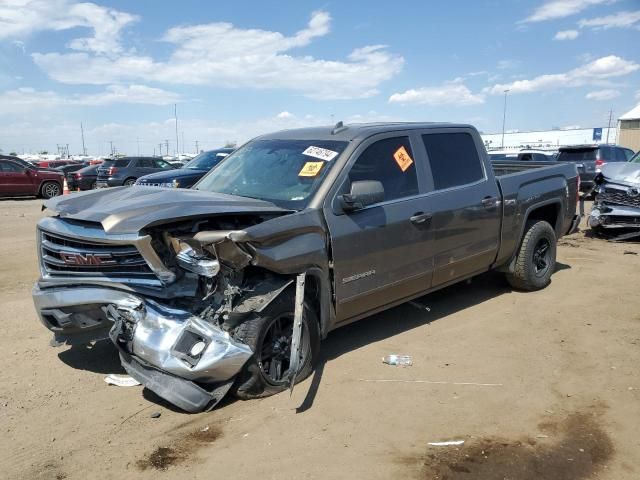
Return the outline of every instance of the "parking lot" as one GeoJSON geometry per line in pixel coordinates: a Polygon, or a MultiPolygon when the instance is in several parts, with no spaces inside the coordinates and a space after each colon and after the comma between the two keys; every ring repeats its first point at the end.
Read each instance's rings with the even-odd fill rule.
{"type": "Polygon", "coordinates": [[[419,299],[429,310],[406,304],[333,332],[322,346],[322,360],[314,375],[296,387],[291,398],[287,392],[263,400],[243,401],[226,400],[212,412],[190,415],[178,411],[140,387],[109,387],[103,380],[108,373],[122,373],[115,349],[108,341],[81,348],[49,347],[50,333],[37,321],[29,292],[38,275],[35,244],[35,224],[43,214],[39,200],[0,200],[0,301],[2,385],[0,392],[0,466],[8,479],[58,479],[87,478],[87,472],[100,471],[100,478],[294,478],[378,478],[587,479],[632,479],[640,477],[640,440],[637,435],[637,420],[640,416],[640,299],[636,282],[640,259],[640,244],[611,243],[579,233],[561,239],[558,249],[558,269],[549,288],[531,294],[512,291],[499,273],[488,274],[419,299]],[[393,352],[412,355],[414,366],[403,368],[384,365],[380,358],[393,352]],[[462,445],[432,446],[428,443],[463,439],[462,445]]]}

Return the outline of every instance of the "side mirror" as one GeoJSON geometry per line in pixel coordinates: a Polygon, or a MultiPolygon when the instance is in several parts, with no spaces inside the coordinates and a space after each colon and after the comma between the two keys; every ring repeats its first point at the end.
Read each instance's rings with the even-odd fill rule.
{"type": "Polygon", "coordinates": [[[376,203],[384,201],[384,188],[381,182],[372,180],[365,180],[352,182],[350,193],[341,195],[341,203],[342,209],[346,212],[357,210],[376,203]]]}

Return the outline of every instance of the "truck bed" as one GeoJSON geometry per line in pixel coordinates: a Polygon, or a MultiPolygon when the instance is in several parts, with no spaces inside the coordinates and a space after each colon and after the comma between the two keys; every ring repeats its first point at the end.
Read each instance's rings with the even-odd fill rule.
{"type": "Polygon", "coordinates": [[[556,224],[552,225],[555,229],[558,237],[567,233],[571,227],[574,212],[578,194],[577,171],[575,165],[564,162],[495,161],[490,162],[503,198],[503,216],[501,244],[496,263],[500,264],[508,259],[517,248],[524,228],[523,219],[527,217],[528,210],[534,205],[538,206],[548,204],[551,210],[558,213],[556,224]]]}
{"type": "Polygon", "coordinates": [[[494,174],[496,177],[500,177],[529,170],[560,165],[555,161],[542,162],[522,161],[492,161],[491,164],[493,168],[494,174]]]}

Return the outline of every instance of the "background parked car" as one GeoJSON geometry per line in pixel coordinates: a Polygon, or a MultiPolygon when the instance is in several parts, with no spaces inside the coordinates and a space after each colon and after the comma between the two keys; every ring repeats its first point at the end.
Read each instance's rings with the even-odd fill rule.
{"type": "Polygon", "coordinates": [[[62,192],[64,176],[62,172],[58,172],[50,170],[37,169],[37,168],[10,156],[0,156],[0,196],[40,196],[47,199],[60,195],[62,192]]]}
{"type": "Polygon", "coordinates": [[[89,163],[83,162],[81,163],[76,163],[60,166],[55,168],[56,171],[60,171],[64,174],[66,178],[68,183],[69,183],[73,172],[77,171],[89,165],[87,164],[89,163]]]}
{"type": "Polygon", "coordinates": [[[557,161],[571,162],[576,164],[581,180],[581,190],[586,191],[590,191],[594,185],[594,177],[602,166],[607,163],[618,162],[626,162],[633,156],[634,152],[627,148],[610,145],[582,145],[576,146],[560,147],[557,161]]]}
{"type": "Polygon", "coordinates": [[[99,164],[93,164],[85,167],[68,175],[67,178],[68,185],[70,190],[83,190],[81,191],[90,190],[96,188],[99,164]]]}
{"type": "Polygon", "coordinates": [[[138,179],[135,185],[164,187],[171,188],[190,188],[225,157],[235,150],[231,148],[222,148],[205,152],[198,155],[181,168],[173,170],[160,172],[144,176],[138,179]]]}
{"type": "Polygon", "coordinates": [[[69,160],[45,160],[37,162],[36,161],[36,166],[43,168],[56,168],[62,166],[73,164],[77,163],[76,162],[69,160]]]}
{"type": "Polygon", "coordinates": [[[162,159],[154,157],[124,157],[122,158],[105,160],[99,167],[97,171],[98,175],[96,184],[97,188],[119,186],[130,186],[134,184],[139,177],[164,170],[170,170],[174,168],[172,165],[162,159]]]}
{"type": "Polygon", "coordinates": [[[489,151],[488,154],[490,160],[509,161],[511,160],[516,161],[533,161],[537,162],[544,161],[555,161],[555,152],[531,149],[524,149],[519,151],[489,151]]]}

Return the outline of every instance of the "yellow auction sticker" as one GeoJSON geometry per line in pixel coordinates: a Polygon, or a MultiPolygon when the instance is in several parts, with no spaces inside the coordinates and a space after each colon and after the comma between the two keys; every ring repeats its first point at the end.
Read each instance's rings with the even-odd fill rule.
{"type": "Polygon", "coordinates": [[[403,145],[393,154],[393,156],[396,162],[402,171],[404,172],[413,164],[413,160],[403,145]]]}
{"type": "Polygon", "coordinates": [[[319,161],[321,162],[306,162],[302,169],[299,172],[298,176],[303,177],[315,177],[319,173],[321,169],[325,162],[319,161]]]}

